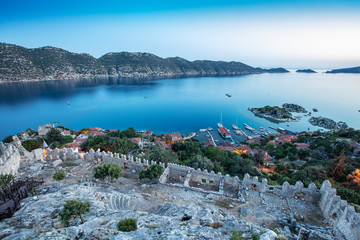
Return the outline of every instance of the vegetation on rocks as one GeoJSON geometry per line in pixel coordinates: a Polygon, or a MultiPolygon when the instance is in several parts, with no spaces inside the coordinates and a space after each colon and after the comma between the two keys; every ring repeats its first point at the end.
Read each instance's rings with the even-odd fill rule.
{"type": "Polygon", "coordinates": [[[111,164],[105,163],[93,168],[94,169],[94,177],[102,180],[106,178],[104,177],[110,177],[113,181],[113,179],[117,179],[122,176],[122,169],[120,165],[118,164],[111,164]]]}
{"type": "Polygon", "coordinates": [[[75,219],[78,217],[81,219],[81,223],[84,223],[84,219],[82,215],[85,214],[90,211],[90,203],[86,201],[82,202],[77,200],[68,200],[64,205],[59,215],[60,219],[60,222],[66,227],[70,226],[70,221],[71,219],[75,219]]]}
{"type": "Polygon", "coordinates": [[[11,185],[14,180],[16,176],[15,175],[10,173],[8,174],[6,174],[0,173],[0,189],[3,189],[11,185]]]}
{"type": "Polygon", "coordinates": [[[22,146],[28,151],[30,152],[35,149],[43,147],[42,146],[42,142],[39,141],[34,139],[28,139],[30,140],[26,140],[22,142],[22,146]]]}
{"type": "Polygon", "coordinates": [[[139,177],[141,179],[147,178],[150,179],[150,180],[159,178],[163,172],[163,168],[161,166],[157,165],[152,165],[146,170],[144,170],[140,172],[139,177]]]}
{"type": "Polygon", "coordinates": [[[134,231],[137,229],[137,219],[129,218],[122,220],[118,223],[117,227],[119,231],[127,232],[134,231]]]}
{"type": "Polygon", "coordinates": [[[11,143],[13,141],[12,136],[13,135],[10,135],[6,137],[1,141],[4,143],[11,143]]]}
{"type": "Polygon", "coordinates": [[[54,179],[57,181],[60,181],[64,179],[65,177],[66,176],[64,171],[62,170],[58,170],[54,173],[53,178],[54,179]]]}

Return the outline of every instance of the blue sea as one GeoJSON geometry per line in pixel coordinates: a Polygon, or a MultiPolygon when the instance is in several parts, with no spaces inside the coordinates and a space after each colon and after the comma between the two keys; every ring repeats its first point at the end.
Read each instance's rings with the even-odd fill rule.
{"type": "Polygon", "coordinates": [[[100,127],[104,129],[124,129],[132,126],[139,130],[150,129],[159,134],[173,132],[187,133],[210,127],[215,129],[222,113],[222,124],[229,129],[237,120],[239,126],[243,128],[245,123],[257,129],[261,127],[282,127],[293,131],[316,130],[320,128],[308,124],[309,117],[303,116],[301,122],[281,123],[276,123],[254,116],[247,107],[259,107],[267,105],[281,105],[285,103],[296,103],[310,110],[317,107],[318,113],[313,112],[312,116],[321,116],[330,118],[336,121],[346,121],[350,127],[360,129],[360,74],[323,74],[322,71],[316,74],[298,73],[291,71],[290,73],[274,74],[260,74],[231,77],[214,77],[150,80],[118,79],[114,78],[98,79],[4,83],[0,84],[0,138],[31,128],[37,130],[38,126],[53,122],[74,130],[90,127],[100,127]],[[231,97],[224,95],[229,93],[231,97]]]}

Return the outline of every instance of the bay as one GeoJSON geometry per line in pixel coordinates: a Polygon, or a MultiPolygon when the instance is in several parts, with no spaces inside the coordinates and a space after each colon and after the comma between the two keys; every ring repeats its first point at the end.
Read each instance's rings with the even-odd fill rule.
{"type": "Polygon", "coordinates": [[[37,130],[38,126],[57,121],[61,125],[75,130],[90,127],[100,127],[106,129],[124,129],[133,125],[137,130],[150,129],[157,133],[179,132],[186,133],[197,131],[201,128],[211,127],[215,129],[222,113],[224,126],[230,129],[232,124],[238,119],[238,125],[244,129],[243,122],[255,128],[274,126],[296,131],[315,130],[320,129],[308,124],[308,117],[303,116],[301,122],[281,123],[277,124],[255,116],[246,108],[251,107],[261,107],[267,105],[281,105],[285,103],[296,103],[311,111],[316,107],[319,111],[312,116],[328,117],[336,121],[346,121],[350,127],[360,129],[360,75],[354,74],[318,74],[296,73],[292,70],[290,73],[274,74],[260,74],[231,77],[213,77],[152,80],[147,79],[116,79],[115,78],[51,81],[0,83],[0,140],[8,135],[17,133],[30,127],[37,130]],[[224,95],[231,94],[231,98],[224,95]]]}

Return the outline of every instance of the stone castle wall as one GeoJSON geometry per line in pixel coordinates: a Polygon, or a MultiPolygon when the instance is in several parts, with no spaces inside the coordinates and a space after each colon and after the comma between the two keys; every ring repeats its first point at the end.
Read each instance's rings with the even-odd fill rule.
{"type": "MultiPolygon", "coordinates": [[[[249,174],[245,174],[243,181],[236,177],[232,177],[211,171],[196,169],[171,163],[166,166],[162,163],[158,163],[164,168],[164,172],[160,178],[159,182],[163,184],[169,184],[212,193],[241,200],[244,192],[249,191],[256,191],[260,193],[271,193],[284,198],[293,198],[310,202],[318,205],[323,213],[325,219],[342,233],[346,239],[360,239],[360,214],[355,212],[354,207],[349,205],[336,194],[336,189],[332,188],[329,181],[324,181],[320,190],[312,182],[306,189],[300,180],[294,185],[290,185],[287,181],[281,186],[272,186],[267,184],[266,178],[260,182],[256,176],[251,178],[249,174]]],[[[156,162],[149,162],[148,160],[135,157],[104,152],[91,150],[83,156],[85,160],[100,162],[118,163],[126,170],[138,173],[143,170],[146,170],[150,165],[157,164],[156,162]]],[[[57,157],[65,159],[81,158],[81,155],[70,150],[58,150],[49,150],[51,160],[57,157]]]]}
{"type": "Polygon", "coordinates": [[[11,174],[16,174],[20,165],[21,158],[19,150],[12,144],[8,143],[10,144],[0,142],[0,173],[6,174],[13,173],[11,174]]]}

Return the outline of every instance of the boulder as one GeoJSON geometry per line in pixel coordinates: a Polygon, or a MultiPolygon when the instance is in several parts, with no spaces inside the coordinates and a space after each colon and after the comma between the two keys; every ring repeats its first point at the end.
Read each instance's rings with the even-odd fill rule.
{"type": "Polygon", "coordinates": [[[260,239],[261,240],[275,240],[277,236],[277,235],[274,231],[270,230],[266,231],[265,233],[261,234],[260,239]]]}

